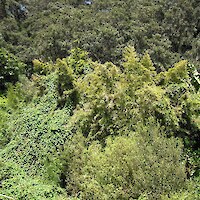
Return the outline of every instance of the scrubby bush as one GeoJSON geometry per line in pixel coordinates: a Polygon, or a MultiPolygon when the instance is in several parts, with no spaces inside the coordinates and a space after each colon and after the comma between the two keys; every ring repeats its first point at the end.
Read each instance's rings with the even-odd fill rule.
{"type": "Polygon", "coordinates": [[[142,194],[146,195],[149,199],[159,199],[162,194],[177,191],[185,185],[185,171],[184,162],[181,157],[182,153],[182,145],[177,139],[173,138],[169,139],[164,136],[161,129],[154,124],[150,126],[138,128],[137,132],[130,133],[128,136],[118,136],[114,138],[109,137],[106,142],[105,149],[97,142],[93,142],[87,149],[87,142],[80,136],[73,139],[69,146],[66,146],[65,159],[66,157],[65,172],[67,179],[66,189],[74,195],[79,194],[81,199],[97,199],[101,196],[101,199],[133,199],[137,198],[142,194]]]}

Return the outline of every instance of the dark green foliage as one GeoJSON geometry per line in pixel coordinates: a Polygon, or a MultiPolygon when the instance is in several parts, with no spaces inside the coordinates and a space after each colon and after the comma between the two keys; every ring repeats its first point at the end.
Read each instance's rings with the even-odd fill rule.
{"type": "Polygon", "coordinates": [[[6,0],[1,0],[0,3],[0,19],[4,18],[6,15],[6,0]]]}
{"type": "Polygon", "coordinates": [[[19,78],[19,75],[25,72],[25,64],[23,63],[17,58],[12,54],[11,54],[4,49],[1,48],[0,51],[0,90],[1,92],[5,90],[6,86],[6,83],[11,83],[13,84],[17,82],[19,78]]]}
{"type": "Polygon", "coordinates": [[[2,36],[1,39],[3,46],[20,56],[24,61],[29,62],[36,57],[47,60],[66,57],[69,50],[75,47],[79,47],[89,52],[90,56],[95,60],[99,60],[103,63],[107,61],[111,61],[115,63],[119,63],[122,56],[122,49],[129,44],[134,45],[139,53],[144,53],[147,49],[155,64],[158,71],[163,71],[182,57],[189,59],[196,63],[199,61],[199,9],[199,2],[194,0],[178,1],[165,0],[157,1],[138,0],[134,1],[106,0],[93,1],[92,6],[85,6],[83,1],[50,1],[43,0],[41,1],[27,1],[23,3],[28,9],[29,13],[26,19],[17,23],[15,19],[11,17],[4,18],[1,24],[0,32],[2,36]]]}

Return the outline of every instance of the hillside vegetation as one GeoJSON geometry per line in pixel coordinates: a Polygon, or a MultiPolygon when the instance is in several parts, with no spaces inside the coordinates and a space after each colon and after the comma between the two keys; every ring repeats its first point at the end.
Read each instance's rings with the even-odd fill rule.
{"type": "Polygon", "coordinates": [[[145,200],[198,200],[200,196],[200,158],[200,80],[199,76],[200,40],[199,0],[162,0],[158,1],[136,0],[101,0],[85,1],[79,0],[37,1],[25,0],[27,1],[1,0],[0,5],[0,139],[0,199],[39,200],[45,199],[64,200],[93,200],[97,199],[106,200],[126,200],[130,199],[145,200]]]}

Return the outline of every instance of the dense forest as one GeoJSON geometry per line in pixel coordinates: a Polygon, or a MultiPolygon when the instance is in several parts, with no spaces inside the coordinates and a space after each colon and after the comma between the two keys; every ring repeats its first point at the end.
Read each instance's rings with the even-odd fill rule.
{"type": "Polygon", "coordinates": [[[0,0],[0,199],[31,200],[41,200],[45,199],[62,200],[200,200],[200,50],[200,0],[194,0],[41,0],[0,0]]]}

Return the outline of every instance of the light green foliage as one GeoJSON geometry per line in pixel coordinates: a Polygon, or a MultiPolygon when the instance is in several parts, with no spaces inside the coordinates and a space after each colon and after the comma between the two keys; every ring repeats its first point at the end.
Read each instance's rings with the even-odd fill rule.
{"type": "Polygon", "coordinates": [[[29,80],[26,76],[22,76],[18,79],[20,80],[14,85],[9,84],[8,86],[7,93],[8,108],[12,110],[12,111],[17,110],[17,109],[26,105],[31,102],[33,98],[39,95],[39,89],[34,81],[34,78],[30,79],[29,80]]]}
{"type": "MultiPolygon", "coordinates": [[[[58,154],[59,150],[64,143],[68,135],[65,131],[64,128],[65,125],[69,116],[70,108],[64,108],[63,110],[57,109],[57,98],[55,80],[56,75],[51,75],[42,79],[46,85],[46,94],[39,98],[34,99],[32,103],[25,107],[20,109],[20,112],[15,114],[10,122],[9,130],[12,135],[12,142],[8,146],[2,153],[4,154],[6,159],[12,160],[24,166],[27,170],[29,169],[31,174],[37,174],[37,170],[36,166],[44,169],[42,170],[47,170],[50,165],[54,163],[54,160],[56,165],[56,154],[58,154]],[[29,168],[34,162],[33,168],[29,168]],[[54,157],[50,156],[55,153],[54,157]],[[23,152],[26,151],[25,155],[23,152]]],[[[53,176],[51,173],[48,175],[53,176]]]]}
{"type": "MultiPolygon", "coordinates": [[[[124,117],[120,113],[120,109],[122,109],[120,105],[120,101],[123,101],[122,96],[123,94],[119,84],[120,84],[119,80],[121,73],[119,69],[111,63],[108,63],[104,65],[93,63],[94,72],[88,73],[85,77],[81,78],[76,82],[76,86],[80,95],[81,101],[80,105],[81,105],[80,109],[78,108],[74,118],[78,123],[82,118],[85,123],[81,123],[83,127],[84,134],[89,135],[89,137],[99,138],[103,139],[106,135],[113,134],[115,129],[117,129],[117,124],[118,119],[124,117]]],[[[118,124],[119,128],[122,124],[118,124]]]]}
{"type": "Polygon", "coordinates": [[[190,79],[190,80],[192,84],[198,92],[199,89],[200,87],[200,75],[198,71],[197,72],[197,67],[193,66],[195,65],[189,64],[188,63],[188,68],[190,79]]]}
{"type": "Polygon", "coordinates": [[[179,199],[184,200],[198,200],[200,197],[200,189],[199,180],[197,179],[193,181],[188,181],[187,186],[187,188],[185,189],[183,189],[176,193],[171,193],[167,195],[163,195],[161,199],[164,200],[181,200],[179,199]]]}
{"type": "Polygon", "coordinates": [[[124,71],[125,76],[127,76],[127,78],[124,76],[125,82],[128,77],[128,80],[133,88],[137,89],[141,88],[145,83],[150,84],[152,84],[154,78],[156,74],[155,69],[149,55],[147,54],[144,55],[140,61],[134,48],[132,47],[127,47],[124,52],[124,58],[125,62],[123,63],[124,71]]]}
{"type": "MultiPolygon", "coordinates": [[[[60,152],[62,151],[62,147],[69,136],[69,134],[65,129],[71,110],[70,104],[62,109],[57,108],[57,104],[58,96],[56,84],[57,77],[55,73],[53,74],[40,78],[41,85],[44,84],[45,88],[43,96],[39,97],[34,97],[31,103],[21,108],[9,118],[9,126],[7,127],[7,131],[11,136],[11,141],[1,152],[0,156],[3,158],[3,162],[11,165],[15,163],[17,168],[12,170],[15,174],[8,178],[6,174],[1,179],[3,193],[8,195],[12,193],[16,195],[16,198],[22,199],[31,198],[29,199],[48,198],[46,199],[53,197],[60,189],[56,187],[60,182],[60,169],[61,167],[59,159],[60,152]],[[38,193],[33,194],[35,189],[38,193]],[[16,185],[12,186],[16,181],[16,185]]],[[[3,165],[2,170],[6,171],[6,166],[3,165]]]]}
{"type": "Polygon", "coordinates": [[[69,79],[68,84],[70,84],[70,80],[72,82],[74,78],[78,78],[80,76],[88,73],[90,69],[90,61],[86,52],[78,48],[77,48],[70,50],[70,56],[66,58],[60,59],[58,58],[55,63],[49,62],[43,62],[37,59],[33,60],[34,68],[34,72],[41,75],[45,75],[49,74],[53,72],[57,72],[58,76],[59,76],[60,84],[68,80],[63,80],[65,79],[69,79]]]}
{"type": "MultiPolygon", "coordinates": [[[[38,60],[37,59],[33,60],[34,68],[34,72],[40,75],[46,75],[55,72],[57,76],[57,91],[59,96],[58,100],[60,105],[60,107],[64,106],[67,101],[68,104],[68,101],[75,106],[78,102],[78,95],[75,86],[75,84],[77,80],[80,76],[83,76],[91,71],[90,61],[87,56],[87,53],[82,50],[78,48],[71,50],[71,54],[69,57],[61,59],[57,59],[55,63],[45,63],[38,60]]],[[[39,83],[38,81],[39,85],[42,85],[39,83]]]]}
{"type": "Polygon", "coordinates": [[[7,98],[2,96],[0,98],[0,149],[2,149],[7,142],[8,144],[8,142],[10,138],[10,134],[8,134],[7,130],[8,126],[8,122],[9,116],[7,105],[7,98]]]}
{"type": "Polygon", "coordinates": [[[91,67],[90,66],[90,62],[88,57],[88,53],[84,51],[79,48],[75,48],[70,51],[70,56],[66,59],[64,60],[68,63],[69,67],[73,70],[73,75],[77,75],[79,77],[81,75],[83,75],[89,73],[91,67]]]}
{"type": "Polygon", "coordinates": [[[49,199],[56,200],[61,198],[61,195],[64,196],[64,191],[60,188],[54,184],[46,182],[45,182],[38,176],[39,177],[34,177],[27,175],[27,173],[17,164],[9,161],[5,162],[5,160],[1,160],[0,163],[0,167],[1,173],[0,177],[1,183],[1,190],[0,188],[1,195],[5,195],[11,198],[24,200],[29,199],[36,200],[41,199],[41,200],[45,199],[49,199]]]}
{"type": "MultiPolygon", "coordinates": [[[[139,122],[146,126],[152,117],[163,126],[164,133],[168,136],[177,136],[182,137],[185,145],[191,148],[198,148],[199,134],[198,122],[199,112],[199,102],[198,93],[192,84],[189,66],[185,60],[178,63],[173,67],[165,72],[157,74],[147,53],[140,60],[133,48],[128,47],[124,53],[125,60],[122,65],[124,69],[120,69],[111,63],[100,64],[94,63],[92,65],[93,71],[78,79],[75,84],[80,96],[80,101],[74,113],[67,126],[70,131],[82,134],[86,137],[85,142],[88,144],[95,140],[99,141],[104,147],[108,144],[104,142],[108,136],[127,135],[131,132],[137,130],[139,122]]],[[[97,182],[91,182],[91,188],[95,186],[97,182]]],[[[191,165],[198,165],[198,160],[191,165]]],[[[194,171],[198,171],[198,167],[194,167],[194,171]]],[[[199,155],[197,150],[196,160],[199,155]]],[[[83,162],[82,167],[84,166],[84,161],[79,162],[83,162]]],[[[101,187],[97,185],[100,191],[101,187]]],[[[195,172],[189,173],[191,175],[195,172]]]]}
{"type": "Polygon", "coordinates": [[[144,121],[148,122],[149,121],[149,117],[154,116],[160,123],[166,127],[166,133],[170,134],[178,128],[179,124],[178,125],[179,120],[176,112],[171,104],[170,100],[171,99],[166,96],[166,91],[162,88],[158,86],[153,85],[149,86],[145,85],[145,86],[137,91],[136,92],[138,108],[139,112],[141,115],[144,121]]]}
{"type": "Polygon", "coordinates": [[[78,48],[73,49],[69,57],[43,63],[40,59],[33,60],[33,73],[30,78],[23,77],[14,85],[10,85],[5,95],[0,97],[0,126],[2,147],[1,152],[1,171],[4,172],[0,176],[2,194],[21,199],[106,199],[158,199],[167,198],[168,193],[173,198],[189,196],[196,198],[196,189],[193,191],[185,179],[199,175],[199,149],[198,145],[199,137],[199,79],[196,68],[183,59],[168,70],[160,73],[158,72],[148,53],[142,55],[137,53],[133,47],[129,46],[123,52],[123,60],[119,67],[111,62],[101,63],[90,61],[87,53],[78,48]],[[176,139],[181,136],[182,140],[176,139]]]}
{"type": "Polygon", "coordinates": [[[192,118],[191,121],[193,121],[199,129],[200,127],[200,114],[199,116],[200,108],[200,93],[199,91],[195,94],[191,94],[188,98],[187,103],[189,110],[190,114],[188,113],[191,118],[192,118]]]}
{"type": "Polygon", "coordinates": [[[122,70],[111,63],[101,64],[93,63],[91,68],[95,69],[79,79],[75,84],[80,96],[80,105],[75,112],[74,122],[75,126],[80,125],[84,135],[94,139],[101,139],[108,135],[118,134],[125,131],[128,132],[135,129],[138,121],[148,122],[149,117],[153,116],[163,125],[164,125],[169,135],[179,130],[179,125],[183,118],[182,114],[185,113],[186,104],[185,98],[186,98],[195,93],[189,77],[186,61],[179,62],[172,68],[165,72],[158,74],[156,72],[152,62],[148,54],[145,54],[140,60],[138,57],[136,51],[131,47],[127,47],[124,53],[124,61],[122,70]],[[178,99],[180,103],[176,103],[178,99]]]}
{"type": "MultiPolygon", "coordinates": [[[[191,168],[188,173],[192,176],[195,174],[199,174],[199,143],[200,139],[199,134],[199,124],[200,126],[199,115],[200,111],[199,108],[200,104],[199,93],[199,78],[196,68],[192,65],[188,64],[185,60],[179,62],[172,68],[167,71],[168,72],[158,74],[157,78],[161,79],[160,83],[162,87],[166,91],[165,98],[168,97],[170,100],[171,107],[176,116],[176,119],[173,116],[174,122],[178,122],[177,126],[172,129],[175,133],[175,135],[182,137],[184,142],[185,146],[189,151],[190,158],[194,161],[189,164],[191,168]]],[[[166,110],[163,115],[166,116],[166,110]]]]}
{"type": "Polygon", "coordinates": [[[187,61],[183,60],[184,61],[181,61],[175,64],[175,66],[173,68],[169,69],[167,73],[166,74],[166,79],[165,79],[167,83],[180,83],[184,82],[187,83],[187,81],[189,78],[189,76],[187,66],[187,61]]]}
{"type": "Polygon", "coordinates": [[[166,92],[166,96],[170,99],[170,103],[172,107],[175,112],[179,122],[178,132],[179,136],[181,135],[184,139],[189,140],[197,148],[199,148],[197,144],[199,140],[199,101],[199,78],[196,74],[196,67],[192,66],[183,60],[177,63],[174,67],[163,73],[158,74],[157,79],[160,79],[160,85],[164,88],[166,92]]]}
{"type": "Polygon", "coordinates": [[[81,199],[97,199],[101,196],[101,199],[133,199],[137,198],[142,194],[146,194],[149,199],[159,199],[161,194],[176,191],[183,187],[185,178],[184,163],[181,159],[182,147],[179,141],[173,138],[169,139],[165,138],[161,133],[161,131],[154,123],[152,126],[142,127],[138,128],[137,132],[132,133],[128,136],[120,136],[107,139],[105,149],[98,143],[94,142],[87,148],[84,143],[84,139],[80,137],[74,137],[70,145],[66,147],[65,157],[67,162],[66,167],[68,178],[67,188],[74,196],[78,190],[79,191],[81,199]]]}

